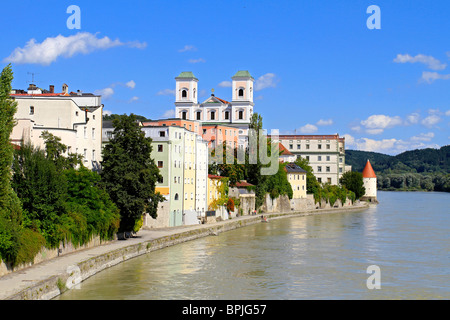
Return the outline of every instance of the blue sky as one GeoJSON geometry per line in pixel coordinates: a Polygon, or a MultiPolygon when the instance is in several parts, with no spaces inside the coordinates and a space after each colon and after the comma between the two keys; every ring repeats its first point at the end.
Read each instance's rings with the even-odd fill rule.
{"type": "Polygon", "coordinates": [[[347,148],[394,154],[410,149],[449,145],[450,134],[450,1],[274,1],[251,0],[229,1],[171,1],[41,1],[26,1],[2,3],[2,17],[0,24],[3,36],[0,45],[0,68],[11,62],[15,76],[13,88],[24,89],[31,80],[31,72],[35,73],[35,83],[44,89],[53,84],[59,93],[62,83],[69,84],[69,90],[102,93],[105,110],[120,114],[133,112],[154,119],[173,115],[175,78],[181,71],[192,71],[199,80],[200,100],[206,99],[214,87],[216,96],[231,101],[231,88],[225,86],[237,70],[248,70],[255,79],[255,112],[262,114],[265,129],[279,129],[280,133],[315,134],[339,134],[346,137],[347,148]],[[72,15],[65,12],[70,4],[81,8],[81,29],[67,29],[67,19],[72,15]],[[365,12],[371,4],[380,7],[381,29],[368,29],[366,23],[371,14],[365,12]]]}

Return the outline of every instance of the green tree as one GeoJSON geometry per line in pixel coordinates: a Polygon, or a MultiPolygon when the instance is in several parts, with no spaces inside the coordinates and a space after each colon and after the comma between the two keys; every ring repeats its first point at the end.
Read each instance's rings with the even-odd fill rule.
{"type": "Polygon", "coordinates": [[[45,150],[47,158],[53,161],[60,170],[65,169],[74,168],[77,166],[82,166],[82,156],[78,154],[70,153],[66,158],[63,154],[67,151],[67,146],[61,142],[61,138],[54,135],[45,130],[42,133],[40,137],[43,138],[45,145],[45,150]]]}
{"type": "Polygon", "coordinates": [[[316,194],[319,188],[320,188],[320,184],[317,180],[313,172],[313,168],[309,165],[309,161],[305,158],[301,157],[298,157],[295,162],[295,164],[296,164],[306,171],[307,182],[306,183],[307,193],[314,194],[316,194]]]}
{"type": "Polygon", "coordinates": [[[341,183],[346,189],[351,191],[355,193],[356,200],[362,197],[365,193],[365,188],[363,185],[363,180],[362,173],[353,171],[346,171],[348,172],[344,173],[341,179],[341,183]]]}
{"type": "Polygon", "coordinates": [[[2,70],[0,77],[0,257],[5,260],[10,261],[15,260],[19,251],[20,244],[19,241],[21,229],[22,215],[22,208],[18,197],[11,185],[11,167],[13,159],[13,147],[10,142],[10,135],[15,124],[14,117],[17,107],[17,103],[10,97],[11,87],[13,76],[11,65],[10,64],[2,70]]]}
{"type": "Polygon", "coordinates": [[[22,145],[20,149],[16,151],[14,155],[13,170],[14,173],[12,183],[14,188],[22,202],[24,213],[24,226],[40,231],[46,239],[49,246],[54,247],[58,246],[60,241],[64,240],[64,235],[59,225],[59,219],[65,212],[65,204],[67,196],[67,182],[65,177],[57,167],[53,161],[47,158],[43,150],[36,149],[30,145],[22,145]]]}
{"type": "Polygon", "coordinates": [[[155,192],[155,184],[161,177],[159,170],[151,157],[152,146],[151,145],[151,138],[147,138],[136,122],[136,117],[132,114],[128,116],[123,115],[113,120],[113,124],[114,128],[113,137],[105,147],[103,152],[103,156],[101,178],[104,189],[108,192],[112,200],[120,210],[121,221],[119,231],[132,231],[140,220],[146,211],[149,215],[156,219],[158,203],[163,201],[162,195],[155,192]]]}
{"type": "Polygon", "coordinates": [[[13,159],[13,147],[10,141],[10,136],[15,123],[14,116],[17,109],[17,104],[10,96],[13,75],[10,63],[8,66],[4,68],[0,76],[0,216],[6,219],[20,224],[22,211],[18,197],[11,187],[11,178],[12,176],[11,167],[13,159]]]}

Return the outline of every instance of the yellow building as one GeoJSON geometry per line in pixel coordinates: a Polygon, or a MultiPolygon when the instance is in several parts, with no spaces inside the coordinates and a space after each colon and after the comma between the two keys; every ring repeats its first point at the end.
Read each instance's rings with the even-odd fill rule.
{"type": "Polygon", "coordinates": [[[286,163],[285,170],[287,174],[287,178],[290,184],[293,191],[293,199],[306,198],[306,171],[294,163],[286,163]]]}

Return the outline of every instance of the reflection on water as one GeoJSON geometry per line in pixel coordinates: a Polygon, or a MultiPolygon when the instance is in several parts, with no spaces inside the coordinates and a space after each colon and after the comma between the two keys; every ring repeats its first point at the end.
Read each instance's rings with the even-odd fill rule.
{"type": "Polygon", "coordinates": [[[273,220],[223,233],[215,237],[207,237],[160,250],[128,261],[106,270],[83,282],[79,290],[73,289],[56,298],[59,299],[318,299],[450,299],[449,243],[448,238],[450,215],[449,207],[450,193],[419,193],[379,192],[380,204],[360,212],[338,213],[273,220]],[[381,268],[381,290],[370,290],[366,287],[367,267],[374,264],[381,268]]]}

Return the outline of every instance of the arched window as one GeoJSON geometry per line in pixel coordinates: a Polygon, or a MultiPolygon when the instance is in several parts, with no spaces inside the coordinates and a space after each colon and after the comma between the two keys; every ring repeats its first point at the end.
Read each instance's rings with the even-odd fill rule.
{"type": "Polygon", "coordinates": [[[244,89],[240,88],[238,91],[238,96],[240,97],[244,97],[244,89]]]}
{"type": "Polygon", "coordinates": [[[179,200],[179,196],[177,192],[174,197],[174,200],[179,200]]]}
{"type": "Polygon", "coordinates": [[[188,90],[184,89],[182,91],[182,98],[187,98],[187,91],[188,90]]]}

